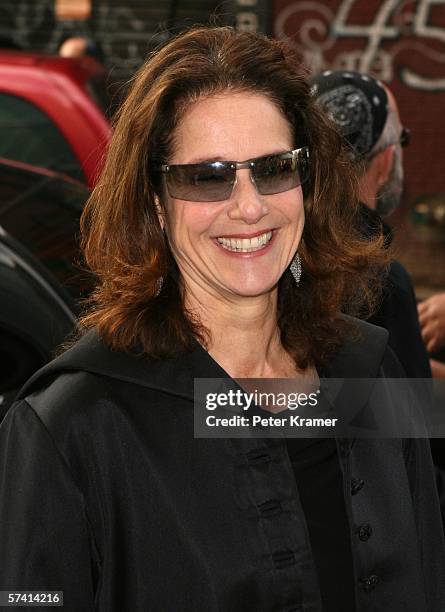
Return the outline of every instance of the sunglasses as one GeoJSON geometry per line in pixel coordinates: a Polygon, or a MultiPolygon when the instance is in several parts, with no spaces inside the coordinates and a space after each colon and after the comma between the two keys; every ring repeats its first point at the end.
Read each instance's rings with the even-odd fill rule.
{"type": "Polygon", "coordinates": [[[242,162],[228,161],[218,161],[193,164],[164,164],[159,167],[160,171],[165,174],[165,179],[169,195],[173,198],[197,202],[214,202],[226,200],[230,197],[236,181],[236,171],[242,169],[249,169],[252,181],[261,195],[270,195],[285,192],[303,184],[309,178],[309,148],[305,146],[291,151],[254,158],[242,162]]]}
{"type": "Polygon", "coordinates": [[[401,133],[399,138],[399,142],[402,147],[404,148],[408,146],[410,142],[411,138],[411,132],[408,128],[404,127],[402,127],[401,133]]]}

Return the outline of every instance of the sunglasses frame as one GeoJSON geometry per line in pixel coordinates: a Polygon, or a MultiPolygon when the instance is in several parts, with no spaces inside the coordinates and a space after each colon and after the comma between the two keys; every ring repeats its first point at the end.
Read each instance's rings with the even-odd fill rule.
{"type": "Polygon", "coordinates": [[[400,144],[402,148],[406,148],[409,144],[411,139],[411,131],[410,129],[403,126],[402,127],[401,133],[399,139],[399,144],[400,144]]]}
{"type": "Polygon", "coordinates": [[[388,143],[384,148],[380,148],[373,152],[369,155],[364,158],[366,162],[370,161],[375,157],[386,149],[390,146],[399,145],[403,148],[405,148],[409,145],[411,137],[411,132],[409,128],[402,126],[398,141],[388,143]]]}
{"type": "Polygon", "coordinates": [[[247,169],[251,170],[251,179],[259,193],[262,195],[273,195],[273,193],[281,193],[297,187],[303,184],[309,177],[309,173],[295,185],[289,188],[271,193],[263,194],[256,181],[254,172],[256,166],[260,161],[269,158],[289,159],[296,160],[296,173],[299,169],[298,164],[300,160],[309,163],[310,157],[308,145],[293,150],[265,155],[239,162],[235,161],[223,161],[205,162],[194,164],[161,164],[158,169],[165,175],[167,188],[170,196],[176,199],[183,199],[184,201],[205,202],[219,202],[229,199],[232,193],[236,183],[236,172],[241,169],[247,169]],[[233,182],[227,182],[227,186],[230,186],[230,191],[227,196],[216,199],[208,199],[196,200],[188,198],[182,198],[171,193],[168,181],[168,173],[177,168],[184,169],[196,167],[211,168],[219,169],[228,168],[233,174],[233,182]]]}

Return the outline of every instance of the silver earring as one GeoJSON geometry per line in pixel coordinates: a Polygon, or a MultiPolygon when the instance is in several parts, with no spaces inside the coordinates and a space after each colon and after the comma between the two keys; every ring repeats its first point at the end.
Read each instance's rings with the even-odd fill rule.
{"type": "Polygon", "coordinates": [[[298,253],[296,253],[291,263],[289,268],[294,278],[296,285],[299,286],[300,281],[302,272],[301,259],[298,253]]]}
{"type": "Polygon", "coordinates": [[[156,284],[155,294],[154,297],[157,297],[160,293],[162,289],[164,280],[163,281],[163,277],[162,276],[157,279],[156,284]]]}

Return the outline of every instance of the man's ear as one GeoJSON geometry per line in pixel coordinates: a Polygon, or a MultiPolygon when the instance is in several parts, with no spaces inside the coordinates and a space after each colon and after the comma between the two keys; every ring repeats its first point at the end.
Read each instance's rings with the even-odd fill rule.
{"type": "Polygon", "coordinates": [[[376,176],[377,184],[379,189],[385,185],[388,179],[393,166],[394,160],[394,156],[395,148],[393,144],[387,147],[376,156],[376,176]]]}

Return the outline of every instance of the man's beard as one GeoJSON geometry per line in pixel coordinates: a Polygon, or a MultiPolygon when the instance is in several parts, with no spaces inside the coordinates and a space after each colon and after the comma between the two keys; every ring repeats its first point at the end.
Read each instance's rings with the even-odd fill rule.
{"type": "Polygon", "coordinates": [[[403,190],[403,164],[401,151],[399,147],[396,147],[394,152],[393,165],[387,182],[382,186],[378,192],[376,202],[376,211],[381,217],[385,217],[391,214],[399,206],[403,190]]]}

